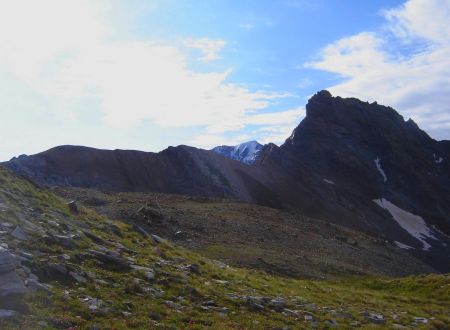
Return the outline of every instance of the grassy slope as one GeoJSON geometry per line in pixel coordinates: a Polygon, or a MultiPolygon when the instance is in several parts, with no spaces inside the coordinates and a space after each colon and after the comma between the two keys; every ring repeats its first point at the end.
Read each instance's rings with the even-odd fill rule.
{"type": "Polygon", "coordinates": [[[422,328],[433,327],[443,329],[450,327],[450,280],[448,275],[430,275],[398,279],[384,278],[361,278],[348,281],[315,281],[288,279],[269,275],[261,271],[226,267],[187,250],[166,242],[158,244],[139,235],[126,224],[103,217],[88,209],[83,208],[78,216],[71,215],[64,201],[47,191],[37,188],[27,182],[14,177],[0,168],[0,203],[5,211],[0,212],[0,221],[19,225],[27,231],[30,241],[17,242],[8,237],[0,236],[0,240],[7,243],[10,248],[30,252],[35,256],[27,264],[32,270],[38,268],[41,264],[59,260],[59,256],[64,253],[70,256],[65,266],[81,274],[88,274],[89,282],[80,284],[75,283],[65,284],[52,281],[52,296],[45,293],[32,294],[27,299],[31,309],[31,315],[0,323],[0,329],[38,329],[38,321],[46,321],[40,325],[44,328],[68,328],[72,326],[87,330],[93,323],[107,329],[144,328],[175,329],[267,329],[287,327],[294,329],[308,327],[312,324],[304,319],[305,312],[316,317],[319,327],[326,327],[326,319],[336,320],[341,328],[348,328],[353,325],[369,328],[374,327],[361,312],[379,312],[386,317],[386,327],[394,323],[410,325],[414,317],[435,318],[422,328]],[[136,264],[153,268],[157,274],[153,283],[146,284],[141,273],[133,271],[120,272],[103,269],[94,259],[86,258],[83,253],[89,248],[95,248],[95,243],[78,231],[80,227],[90,231],[105,241],[102,245],[112,249],[118,242],[130,249],[122,255],[134,259],[136,264]],[[274,311],[267,307],[263,312],[251,311],[245,301],[231,298],[229,294],[244,296],[284,297],[289,310],[298,310],[298,317],[274,311]],[[74,249],[67,249],[57,244],[47,244],[39,234],[40,230],[78,234],[74,249]],[[103,307],[96,312],[91,312],[83,300],[87,296],[103,300],[103,307]],[[163,290],[164,296],[156,297],[140,291],[145,286],[163,290]],[[220,308],[206,311],[201,307],[202,303],[213,299],[220,308]],[[186,271],[183,267],[192,264],[199,265],[199,274],[186,271]],[[111,229],[119,226],[122,237],[113,234],[111,229]],[[160,320],[152,320],[148,312],[158,313],[160,320]],[[136,278],[142,281],[140,285],[133,284],[136,278]],[[33,224],[39,225],[32,230],[33,224]],[[166,302],[173,301],[175,305],[166,302]]]}

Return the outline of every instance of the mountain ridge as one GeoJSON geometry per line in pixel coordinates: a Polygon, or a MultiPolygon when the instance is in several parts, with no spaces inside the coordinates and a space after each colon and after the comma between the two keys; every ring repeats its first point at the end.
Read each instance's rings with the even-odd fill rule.
{"type": "Polygon", "coordinates": [[[406,121],[392,108],[351,98],[333,97],[328,91],[320,91],[310,99],[306,107],[306,116],[281,146],[270,144],[263,146],[254,163],[249,165],[226,158],[214,152],[185,146],[171,147],[157,154],[134,151],[108,151],[77,147],[62,147],[31,156],[14,159],[4,164],[18,173],[27,175],[42,184],[95,188],[119,191],[149,191],[211,197],[225,197],[289,210],[349,227],[411,247],[410,252],[441,270],[449,270],[450,244],[450,220],[446,217],[450,212],[450,141],[434,141],[411,120],[406,121]],[[405,211],[411,221],[424,221],[432,235],[422,238],[413,234],[394,217],[393,209],[405,211]],[[376,202],[383,199],[396,207],[386,208],[376,202]],[[423,251],[424,243],[431,245],[428,251],[423,251]]]}

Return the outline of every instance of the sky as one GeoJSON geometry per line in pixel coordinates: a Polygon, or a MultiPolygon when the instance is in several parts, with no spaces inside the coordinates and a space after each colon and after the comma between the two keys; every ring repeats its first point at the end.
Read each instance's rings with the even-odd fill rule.
{"type": "Polygon", "coordinates": [[[82,145],[108,149],[135,149],[155,152],[181,144],[204,148],[227,144],[232,145],[251,140],[281,144],[304,117],[307,99],[319,90],[327,89],[334,95],[358,98],[391,106],[407,119],[411,118],[434,139],[450,139],[450,0],[170,0],[0,0],[0,162],[21,154],[32,154],[63,144],[82,145]]]}

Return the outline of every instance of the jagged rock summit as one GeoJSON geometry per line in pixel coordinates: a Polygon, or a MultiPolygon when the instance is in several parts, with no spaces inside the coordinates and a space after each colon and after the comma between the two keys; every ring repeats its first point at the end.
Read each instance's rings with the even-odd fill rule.
{"type": "Polygon", "coordinates": [[[121,191],[149,191],[232,198],[288,210],[350,227],[380,238],[408,251],[442,271],[450,271],[450,142],[433,140],[411,120],[406,120],[392,108],[351,98],[333,97],[328,91],[320,91],[311,98],[306,107],[306,116],[282,146],[268,144],[260,149],[255,161],[250,166],[227,158],[215,152],[183,146],[169,148],[159,153],[117,150],[113,151],[71,146],[58,147],[36,155],[17,158],[4,164],[18,173],[26,175],[43,184],[63,186],[76,186],[121,191]]]}
{"type": "Polygon", "coordinates": [[[246,164],[253,164],[256,160],[259,154],[263,147],[264,146],[256,141],[249,141],[235,146],[228,146],[224,145],[216,147],[210,150],[221,155],[234,160],[240,161],[246,164]]]}

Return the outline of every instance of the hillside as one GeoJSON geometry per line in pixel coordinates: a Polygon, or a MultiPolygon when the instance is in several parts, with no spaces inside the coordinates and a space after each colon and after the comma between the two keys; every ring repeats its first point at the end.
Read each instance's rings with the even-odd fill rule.
{"type": "Polygon", "coordinates": [[[89,208],[74,204],[69,204],[49,191],[13,175],[8,171],[0,168],[0,216],[1,220],[0,283],[0,328],[5,329],[101,329],[105,328],[124,329],[160,328],[164,329],[193,328],[234,329],[301,328],[339,326],[344,328],[380,325],[392,327],[411,326],[426,328],[444,329],[450,327],[450,318],[448,314],[450,281],[447,275],[425,275],[401,279],[379,278],[353,278],[349,281],[314,281],[290,279],[271,275],[261,271],[230,267],[221,262],[207,259],[156,236],[143,236],[126,223],[101,216],[89,208]]]}
{"type": "Polygon", "coordinates": [[[260,269],[279,275],[318,279],[331,278],[344,278],[357,275],[380,275],[403,276],[414,274],[436,272],[430,267],[413,257],[394,243],[372,237],[341,226],[276,209],[225,199],[217,199],[153,193],[118,193],[79,188],[58,188],[53,190],[67,200],[77,200],[80,204],[90,208],[110,218],[123,220],[139,230],[155,233],[189,249],[193,249],[202,255],[218,259],[229,264],[243,267],[260,269]]]}

